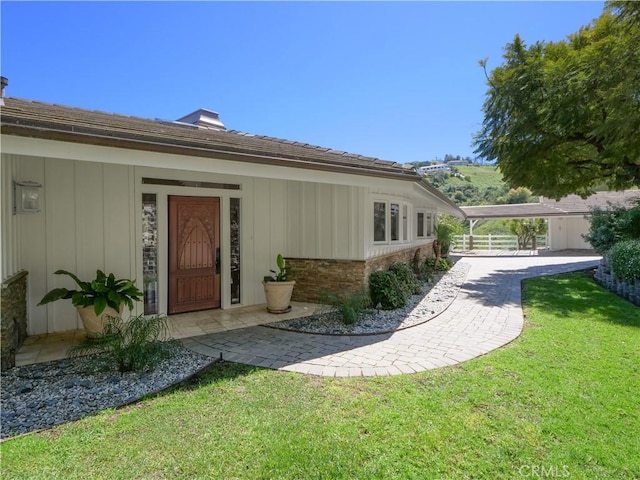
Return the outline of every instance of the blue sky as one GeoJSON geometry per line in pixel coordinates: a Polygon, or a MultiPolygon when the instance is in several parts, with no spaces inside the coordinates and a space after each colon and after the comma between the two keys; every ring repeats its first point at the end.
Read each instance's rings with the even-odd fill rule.
{"type": "Polygon", "coordinates": [[[502,63],[502,49],[518,32],[527,43],[561,40],[601,14],[604,2],[135,2],[1,2],[1,73],[10,80],[6,95],[148,118],[176,119],[201,107],[215,110],[229,129],[299,141],[400,162],[432,160],[448,154],[473,156],[472,137],[480,128],[486,83],[478,60],[489,57],[489,69],[502,63]]]}

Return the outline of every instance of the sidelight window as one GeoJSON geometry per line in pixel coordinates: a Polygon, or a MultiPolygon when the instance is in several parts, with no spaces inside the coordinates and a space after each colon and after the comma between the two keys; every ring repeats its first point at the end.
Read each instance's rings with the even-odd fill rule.
{"type": "Polygon", "coordinates": [[[156,194],[143,194],[142,198],[143,240],[142,244],[143,248],[143,282],[144,304],[144,314],[158,314],[158,247],[157,240],[158,236],[157,219],[157,199],[156,194]]]}
{"type": "Polygon", "coordinates": [[[240,245],[240,198],[230,198],[230,217],[231,253],[231,304],[237,304],[241,302],[240,277],[241,268],[240,257],[241,250],[240,245]]]}

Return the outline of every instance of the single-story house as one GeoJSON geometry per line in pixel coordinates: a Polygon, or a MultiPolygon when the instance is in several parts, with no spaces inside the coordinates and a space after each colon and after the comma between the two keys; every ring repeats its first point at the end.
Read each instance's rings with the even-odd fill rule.
{"type": "Polygon", "coordinates": [[[584,240],[583,236],[589,232],[590,227],[589,218],[594,207],[605,209],[610,205],[632,206],[640,200],[640,190],[628,190],[624,191],[609,191],[597,192],[584,199],[577,195],[569,195],[559,200],[540,197],[539,203],[474,206],[467,206],[461,207],[470,221],[471,231],[473,236],[473,227],[479,220],[498,219],[545,218],[548,222],[548,248],[553,250],[574,249],[591,249],[590,244],[584,240]]]}
{"type": "Polygon", "coordinates": [[[217,113],[202,108],[176,121],[153,120],[7,97],[1,109],[1,181],[2,188],[0,270],[3,293],[3,318],[11,300],[23,294],[28,335],[72,330],[82,326],[69,301],[37,306],[38,301],[52,288],[73,285],[69,278],[53,274],[58,268],[70,271],[85,279],[93,279],[97,269],[136,280],[146,297],[135,313],[171,313],[262,304],[265,300],[261,281],[275,266],[276,255],[281,252],[298,272],[294,300],[315,301],[324,289],[343,291],[366,287],[369,273],[394,261],[430,256],[437,213],[465,217],[460,209],[413,170],[397,163],[301,143],[225,129],[217,113]]]}

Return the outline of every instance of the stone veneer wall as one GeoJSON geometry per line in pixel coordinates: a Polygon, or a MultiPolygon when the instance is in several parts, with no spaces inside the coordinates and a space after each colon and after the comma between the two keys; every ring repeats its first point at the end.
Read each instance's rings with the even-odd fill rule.
{"type": "Polygon", "coordinates": [[[288,268],[294,268],[296,284],[294,288],[292,300],[307,302],[318,302],[325,291],[340,292],[354,292],[365,288],[365,261],[339,260],[315,259],[292,259],[286,259],[288,268]]]}
{"type": "Polygon", "coordinates": [[[15,355],[17,351],[23,343],[27,335],[27,314],[26,303],[27,281],[28,271],[21,271],[11,277],[4,282],[1,287],[0,312],[0,333],[1,361],[0,370],[4,371],[15,366],[15,355]]]}
{"type": "Polygon", "coordinates": [[[415,257],[420,262],[432,256],[432,242],[419,247],[413,247],[397,252],[365,260],[339,260],[286,258],[287,266],[296,271],[295,277],[296,283],[293,294],[292,301],[318,302],[324,292],[329,291],[336,293],[353,293],[362,289],[368,289],[368,280],[371,273],[388,268],[392,264],[398,262],[406,263],[411,266],[415,257]]]}
{"type": "Polygon", "coordinates": [[[405,263],[412,267],[414,262],[422,263],[425,259],[434,257],[433,250],[433,241],[421,246],[409,248],[398,252],[372,258],[367,261],[367,267],[365,272],[367,286],[370,274],[379,270],[385,270],[394,263],[400,262],[405,263]]]}

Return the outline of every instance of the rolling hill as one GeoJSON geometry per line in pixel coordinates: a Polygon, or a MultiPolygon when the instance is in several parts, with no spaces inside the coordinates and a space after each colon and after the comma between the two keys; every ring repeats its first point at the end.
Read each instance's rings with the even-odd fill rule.
{"type": "Polygon", "coordinates": [[[509,203],[506,198],[509,188],[502,179],[502,175],[495,166],[470,165],[452,167],[451,172],[436,172],[428,175],[426,179],[459,205],[481,205],[501,203],[509,203]]]}

